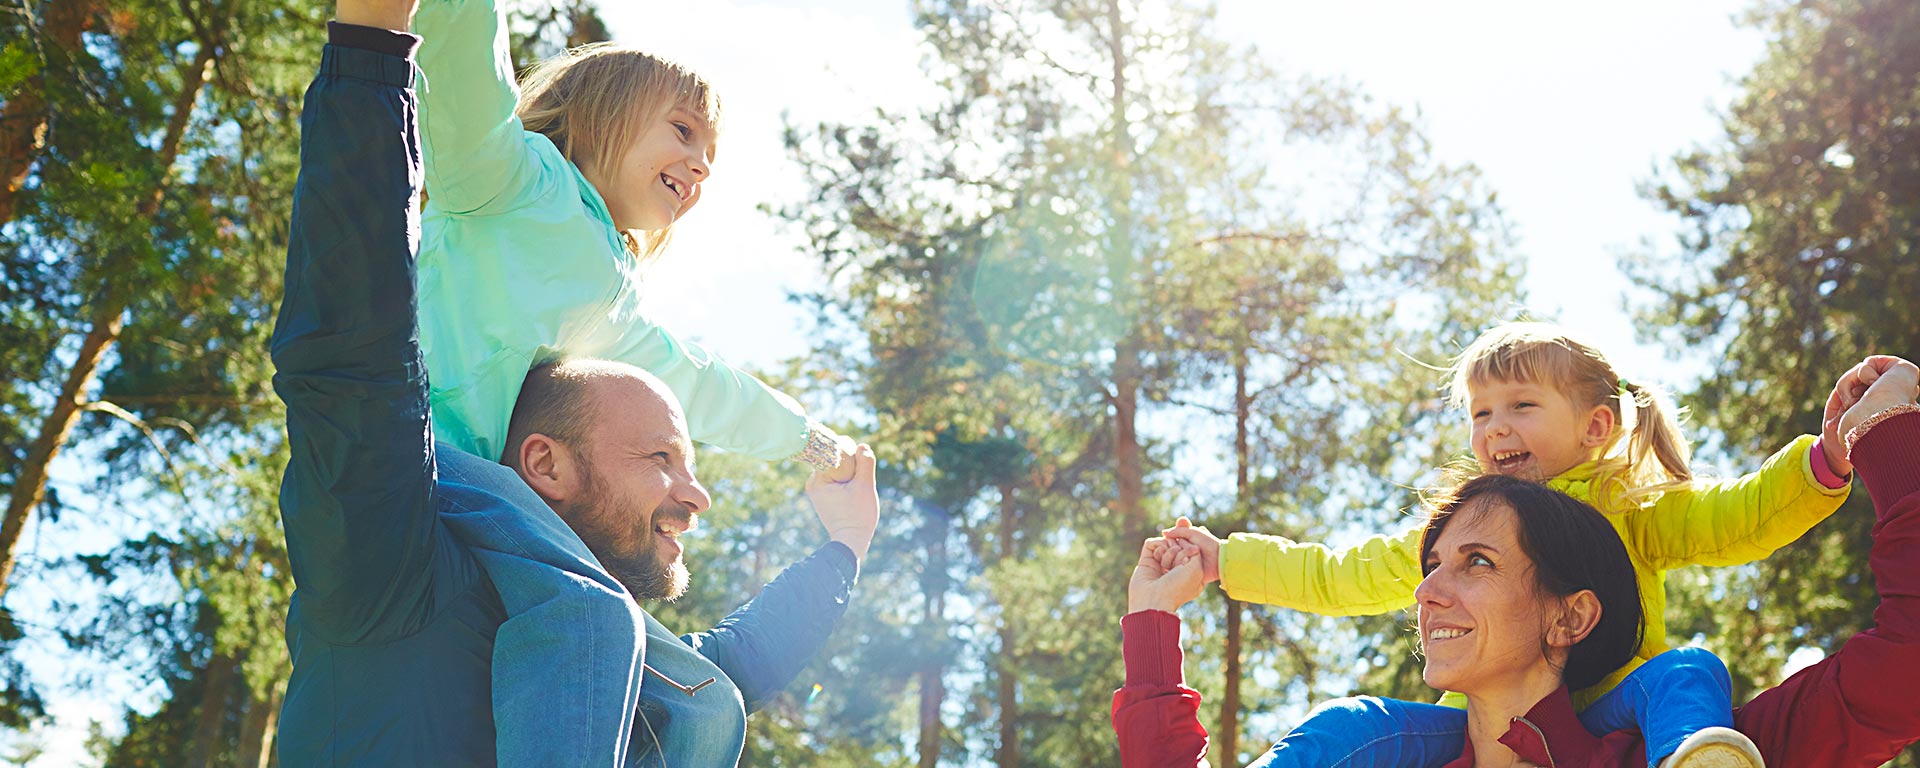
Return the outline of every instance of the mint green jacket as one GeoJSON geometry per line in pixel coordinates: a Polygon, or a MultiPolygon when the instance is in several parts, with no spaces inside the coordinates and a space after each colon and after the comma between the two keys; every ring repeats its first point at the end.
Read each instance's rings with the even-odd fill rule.
{"type": "Polygon", "coordinates": [[[765,459],[792,457],[806,447],[809,421],[799,403],[652,322],[640,309],[639,270],[599,193],[544,135],[526,131],[514,111],[517,97],[502,10],[489,0],[425,0],[417,13],[413,30],[419,34],[426,195],[419,272],[420,341],[429,373],[435,437],[466,451],[494,459],[501,457],[509,419],[525,376],[533,364],[560,357],[612,359],[635,365],[661,378],[681,401],[694,440],[765,459]]]}

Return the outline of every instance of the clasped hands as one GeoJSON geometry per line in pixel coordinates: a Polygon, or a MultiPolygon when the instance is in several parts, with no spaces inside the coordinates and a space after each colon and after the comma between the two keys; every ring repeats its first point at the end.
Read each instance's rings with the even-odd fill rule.
{"type": "Polygon", "coordinates": [[[1199,595],[1206,584],[1220,579],[1219,564],[1220,540],[1204,527],[1194,527],[1188,518],[1180,517],[1173,527],[1144,542],[1128,588],[1128,611],[1157,610],[1173,613],[1199,595]]]}

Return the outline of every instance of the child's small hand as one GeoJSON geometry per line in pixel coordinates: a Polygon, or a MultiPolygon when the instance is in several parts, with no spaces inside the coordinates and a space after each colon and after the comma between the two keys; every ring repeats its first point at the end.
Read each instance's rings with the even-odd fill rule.
{"type": "Polygon", "coordinates": [[[1183,516],[1178,519],[1174,527],[1164,530],[1163,534],[1168,540],[1192,547],[1198,552],[1205,584],[1220,581],[1219,555],[1222,541],[1204,527],[1194,527],[1189,519],[1183,516]]]}

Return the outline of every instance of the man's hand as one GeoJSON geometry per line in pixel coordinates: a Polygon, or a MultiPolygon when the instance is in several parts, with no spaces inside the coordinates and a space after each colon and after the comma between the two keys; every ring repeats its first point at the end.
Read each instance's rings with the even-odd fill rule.
{"type": "MultiPolygon", "coordinates": [[[[1844,405],[1845,410],[1836,421],[1837,432],[1843,436],[1870,417],[1889,407],[1902,404],[1912,404],[1920,394],[1920,367],[1901,358],[1890,356],[1871,356],[1843,376],[1833,395],[1844,405]]],[[[1832,410],[1835,402],[1831,397],[1827,409],[1832,410]]]]}
{"type": "Polygon", "coordinates": [[[418,0],[337,0],[335,20],[347,24],[384,28],[407,33],[418,5],[418,0]]]}
{"type": "Polygon", "coordinates": [[[838,456],[838,463],[833,469],[824,471],[827,480],[837,483],[845,483],[850,482],[854,479],[857,466],[856,453],[861,446],[846,436],[836,434],[835,439],[838,456]]]}
{"type": "Polygon", "coordinates": [[[806,490],[816,513],[832,540],[846,544],[858,559],[863,560],[877,527],[878,517],[878,504],[875,474],[876,459],[870,446],[860,443],[843,462],[842,467],[851,467],[850,480],[843,482],[834,481],[824,472],[816,471],[807,481],[806,490]]]}
{"type": "Polygon", "coordinates": [[[1128,586],[1128,613],[1146,610],[1160,610],[1174,614],[1182,606],[1199,596],[1204,586],[1198,553],[1190,548],[1181,552],[1179,547],[1165,538],[1153,538],[1145,542],[1128,586]],[[1175,564],[1170,568],[1164,566],[1162,560],[1172,551],[1175,564]]]}
{"type": "Polygon", "coordinates": [[[1189,519],[1183,516],[1177,519],[1175,526],[1163,531],[1163,536],[1174,542],[1192,547],[1197,551],[1205,583],[1217,582],[1221,578],[1219,560],[1222,541],[1204,527],[1194,527],[1189,519]]]}

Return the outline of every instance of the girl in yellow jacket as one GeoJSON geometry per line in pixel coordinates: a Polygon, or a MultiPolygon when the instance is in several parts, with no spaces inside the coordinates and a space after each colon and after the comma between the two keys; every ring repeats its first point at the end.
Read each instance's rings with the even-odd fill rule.
{"type": "MultiPolygon", "coordinates": [[[[1794,540],[1832,513],[1848,496],[1850,468],[1838,435],[1801,436],[1778,451],[1756,471],[1731,481],[1696,480],[1689,467],[1689,451],[1671,410],[1655,390],[1623,378],[1600,352],[1546,323],[1511,323],[1483,333],[1454,363],[1449,389],[1450,401],[1471,415],[1471,451],[1481,470],[1535,480],[1591,503],[1605,514],[1625,541],[1638,578],[1643,604],[1643,636],[1633,661],[1575,697],[1584,723],[1596,734],[1634,726],[1646,733],[1649,766],[1761,766],[1758,755],[1732,725],[1730,684],[1724,663],[1699,648],[1669,651],[1664,621],[1664,572],[1686,565],[1736,565],[1759,560],[1794,540]]],[[[1224,541],[1182,519],[1166,535],[1199,547],[1207,575],[1235,599],[1336,616],[1378,614],[1410,607],[1424,571],[1418,556],[1422,525],[1337,550],[1274,536],[1237,532],[1224,541]]],[[[1357,696],[1323,704],[1254,765],[1258,766],[1440,766],[1460,754],[1466,723],[1456,693],[1433,705],[1357,696]]],[[[1492,575],[1502,566],[1496,553],[1485,553],[1483,567],[1492,575]]],[[[1465,628],[1459,640],[1473,643],[1474,628],[1465,628]]],[[[1829,413],[1824,432],[1832,432],[1838,420],[1829,413]]]]}

